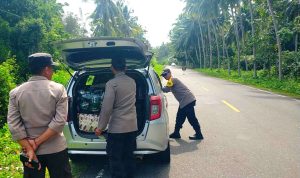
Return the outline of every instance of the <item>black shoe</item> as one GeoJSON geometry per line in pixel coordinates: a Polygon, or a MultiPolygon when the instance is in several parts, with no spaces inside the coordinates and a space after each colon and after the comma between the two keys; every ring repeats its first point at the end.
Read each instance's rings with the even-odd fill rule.
{"type": "Polygon", "coordinates": [[[171,138],[178,139],[176,138],[181,138],[180,133],[173,132],[172,135],[171,133],[169,137],[171,138]]]}
{"type": "Polygon", "coordinates": [[[204,139],[202,135],[203,134],[194,134],[194,136],[189,136],[189,139],[192,140],[203,140],[204,139]]]}

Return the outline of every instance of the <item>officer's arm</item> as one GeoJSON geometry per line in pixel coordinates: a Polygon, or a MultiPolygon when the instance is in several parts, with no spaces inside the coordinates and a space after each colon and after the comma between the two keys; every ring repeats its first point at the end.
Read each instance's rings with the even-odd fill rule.
{"type": "Polygon", "coordinates": [[[42,144],[42,143],[46,141],[53,136],[59,133],[57,133],[57,132],[50,128],[49,128],[44,132],[42,132],[44,133],[35,139],[34,140],[35,143],[37,147],[42,144]]]}
{"type": "Polygon", "coordinates": [[[167,82],[166,86],[162,88],[163,92],[165,92],[166,93],[171,91],[171,87],[175,86],[174,85],[174,82],[172,78],[170,78],[167,82]]]}
{"type": "Polygon", "coordinates": [[[22,148],[26,150],[27,154],[28,155],[30,160],[36,159],[36,155],[34,153],[34,149],[27,139],[27,134],[21,116],[18,105],[17,106],[16,96],[14,93],[14,91],[13,90],[10,94],[8,109],[7,120],[10,131],[12,135],[13,140],[15,140],[20,144],[22,148]]]}
{"type": "Polygon", "coordinates": [[[35,140],[36,145],[38,146],[49,139],[55,135],[60,134],[63,130],[65,124],[67,120],[68,106],[68,99],[66,91],[64,87],[62,85],[61,92],[61,93],[58,100],[56,104],[56,113],[52,120],[48,126],[48,129],[44,132],[37,138],[35,140]]]}
{"type": "Polygon", "coordinates": [[[115,98],[115,92],[114,85],[112,82],[108,82],[106,85],[105,92],[102,104],[101,113],[100,111],[100,116],[98,124],[98,129],[102,130],[106,129],[108,123],[112,112],[113,111],[113,107],[115,98]]]}
{"type": "Polygon", "coordinates": [[[165,93],[167,93],[171,91],[170,87],[165,86],[165,87],[162,88],[162,91],[165,93]]]}
{"type": "Polygon", "coordinates": [[[10,93],[8,109],[7,120],[8,124],[13,140],[17,141],[20,140],[27,138],[27,134],[21,116],[18,105],[16,100],[16,96],[13,91],[11,92],[10,93]]]}

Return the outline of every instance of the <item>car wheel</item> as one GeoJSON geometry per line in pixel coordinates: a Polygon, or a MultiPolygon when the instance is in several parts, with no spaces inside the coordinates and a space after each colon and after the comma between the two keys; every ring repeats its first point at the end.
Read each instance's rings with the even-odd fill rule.
{"type": "Polygon", "coordinates": [[[166,150],[163,151],[158,153],[155,155],[157,162],[163,163],[165,164],[169,164],[171,159],[170,152],[170,145],[168,142],[168,148],[167,146],[166,150]]]}
{"type": "Polygon", "coordinates": [[[83,160],[84,160],[83,157],[83,155],[69,154],[69,158],[72,162],[77,163],[75,162],[79,162],[83,160]]]}

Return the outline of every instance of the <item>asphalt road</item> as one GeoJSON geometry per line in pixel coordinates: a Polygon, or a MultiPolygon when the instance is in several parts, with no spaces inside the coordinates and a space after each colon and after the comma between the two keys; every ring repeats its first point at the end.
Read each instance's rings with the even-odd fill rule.
{"type": "MultiPolygon", "coordinates": [[[[173,75],[185,83],[197,97],[196,114],[200,122],[205,139],[202,141],[189,141],[188,136],[193,135],[194,131],[187,121],[185,123],[181,133],[182,138],[177,140],[171,139],[171,165],[161,165],[152,160],[138,160],[137,178],[220,178],[300,178],[300,101],[287,97],[218,79],[205,76],[191,70],[187,70],[184,74],[179,68],[171,68],[173,75]]],[[[80,177],[108,177],[108,163],[106,157],[88,158],[89,169],[80,177]]],[[[173,132],[178,104],[172,94],[168,92],[167,96],[169,105],[168,109],[170,121],[170,132],[173,132]]]]}

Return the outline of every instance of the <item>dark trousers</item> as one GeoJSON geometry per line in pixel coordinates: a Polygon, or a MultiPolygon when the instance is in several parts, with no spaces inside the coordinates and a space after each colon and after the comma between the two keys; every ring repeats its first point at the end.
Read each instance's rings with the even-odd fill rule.
{"type": "Polygon", "coordinates": [[[24,178],[45,178],[45,174],[46,166],[48,170],[51,178],[70,178],[72,177],[70,164],[69,163],[69,159],[68,155],[67,150],[63,150],[63,151],[57,153],[42,155],[37,155],[38,160],[41,164],[41,170],[37,170],[29,168],[25,166],[24,167],[24,178]]]}
{"type": "Polygon", "coordinates": [[[178,110],[176,118],[175,131],[175,132],[179,132],[179,131],[182,127],[182,126],[185,121],[187,117],[190,124],[194,129],[196,133],[197,134],[201,134],[200,124],[199,123],[197,118],[196,117],[194,107],[196,105],[196,101],[194,101],[182,108],[179,107],[178,110]]]}
{"type": "Polygon", "coordinates": [[[110,169],[112,178],[130,178],[134,177],[135,167],[136,167],[134,154],[133,153],[136,148],[136,132],[131,132],[127,133],[108,133],[106,150],[109,158],[110,169]]]}

